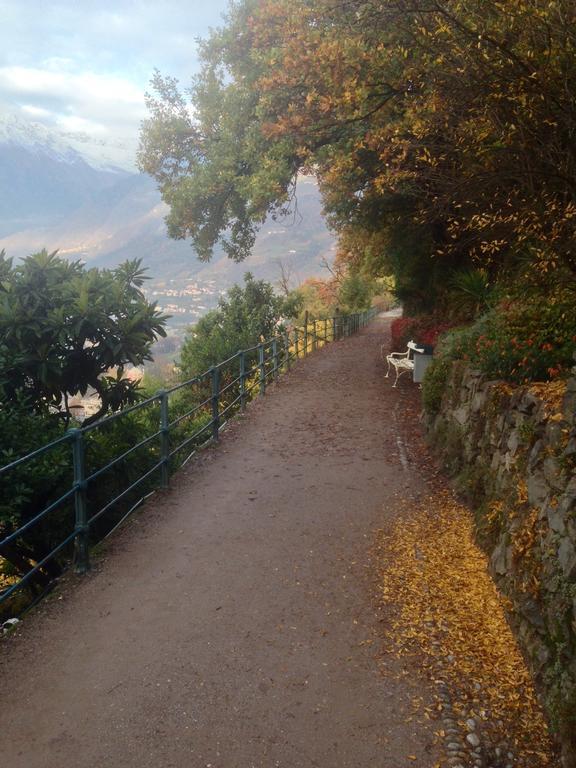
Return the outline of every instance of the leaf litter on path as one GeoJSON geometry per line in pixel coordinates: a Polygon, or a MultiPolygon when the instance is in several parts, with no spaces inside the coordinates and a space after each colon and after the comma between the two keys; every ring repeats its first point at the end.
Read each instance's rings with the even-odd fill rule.
{"type": "Polygon", "coordinates": [[[506,618],[506,601],[498,592],[488,572],[486,556],[476,544],[470,512],[447,490],[441,489],[426,498],[401,502],[406,508],[391,529],[378,532],[374,553],[378,575],[378,599],[391,615],[389,649],[399,657],[415,660],[423,667],[439,691],[435,713],[424,712],[425,717],[438,717],[437,737],[447,748],[447,765],[499,767],[543,768],[555,765],[554,753],[545,718],[537,699],[531,678],[506,618]]]}

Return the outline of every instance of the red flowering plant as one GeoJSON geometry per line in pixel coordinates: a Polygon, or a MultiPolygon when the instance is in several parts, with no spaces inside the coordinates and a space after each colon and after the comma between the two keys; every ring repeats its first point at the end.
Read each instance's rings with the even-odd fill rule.
{"type": "Polygon", "coordinates": [[[391,327],[392,349],[398,351],[402,351],[410,340],[422,345],[435,346],[441,334],[452,328],[454,324],[439,320],[435,315],[422,315],[414,317],[402,317],[394,320],[391,327]]]}
{"type": "Polygon", "coordinates": [[[416,318],[410,317],[401,317],[394,319],[391,325],[391,346],[393,350],[400,351],[405,348],[407,343],[412,338],[411,331],[416,318]]]}
{"type": "Polygon", "coordinates": [[[441,354],[452,359],[468,360],[491,378],[520,383],[532,381],[546,381],[566,375],[574,363],[573,356],[576,349],[576,296],[574,292],[566,290],[551,296],[529,295],[503,301],[472,326],[449,335],[442,346],[441,354]]]}

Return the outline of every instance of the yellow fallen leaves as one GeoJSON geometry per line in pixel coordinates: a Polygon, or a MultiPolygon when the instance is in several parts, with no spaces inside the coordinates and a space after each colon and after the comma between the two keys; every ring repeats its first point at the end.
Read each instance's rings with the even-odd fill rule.
{"type": "Polygon", "coordinates": [[[390,532],[379,532],[376,550],[378,564],[380,598],[392,608],[392,642],[398,655],[415,655],[434,679],[442,678],[450,687],[454,712],[462,723],[469,717],[476,718],[483,733],[495,747],[502,740],[515,752],[515,765],[536,768],[553,765],[552,749],[545,719],[536,697],[531,679],[505,616],[505,601],[500,597],[488,572],[486,557],[475,543],[470,513],[447,491],[441,491],[407,510],[390,532]]]}
{"type": "Polygon", "coordinates": [[[562,419],[562,407],[565,394],[566,394],[567,384],[566,380],[560,379],[549,382],[536,382],[531,384],[529,388],[530,393],[544,402],[546,407],[546,413],[550,421],[558,421],[562,419]]]}

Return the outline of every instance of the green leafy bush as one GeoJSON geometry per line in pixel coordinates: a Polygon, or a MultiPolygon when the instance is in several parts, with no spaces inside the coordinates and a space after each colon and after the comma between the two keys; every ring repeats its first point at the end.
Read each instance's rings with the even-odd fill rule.
{"type": "Polygon", "coordinates": [[[439,357],[432,360],[432,362],[425,372],[422,388],[422,401],[425,411],[432,416],[440,411],[442,399],[451,367],[451,361],[444,357],[439,357]]]}
{"type": "Polygon", "coordinates": [[[249,348],[274,335],[282,318],[292,317],[298,314],[300,300],[299,296],[284,297],[276,296],[272,285],[262,280],[255,280],[249,272],[244,275],[244,286],[236,285],[229,290],[226,296],[219,300],[218,308],[209,312],[200,319],[187,335],[182,348],[180,366],[182,377],[185,380],[203,373],[212,366],[229,358],[241,349],[249,348]]]}
{"type": "Polygon", "coordinates": [[[166,335],[164,328],[167,318],[159,312],[155,304],[147,301],[141,289],[147,278],[139,260],[128,261],[113,269],[88,269],[79,262],[72,262],[44,250],[25,258],[15,265],[0,250],[0,400],[2,405],[26,398],[28,410],[38,413],[58,411],[67,423],[72,419],[68,400],[78,394],[85,396],[89,388],[98,394],[101,406],[87,421],[96,421],[106,414],[132,404],[138,400],[137,384],[123,375],[126,365],[140,365],[151,358],[150,350],[155,340],[166,335]]]}

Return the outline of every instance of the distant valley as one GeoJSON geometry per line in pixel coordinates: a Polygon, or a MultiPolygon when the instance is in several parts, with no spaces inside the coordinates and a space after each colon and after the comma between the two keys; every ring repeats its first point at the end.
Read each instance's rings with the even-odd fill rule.
{"type": "Polygon", "coordinates": [[[16,259],[41,249],[55,250],[72,259],[81,259],[92,266],[113,266],[126,259],[141,258],[150,271],[146,290],[172,318],[170,323],[173,333],[180,336],[183,330],[216,304],[220,296],[249,270],[257,277],[276,283],[281,277],[281,263],[293,287],[309,277],[325,274],[322,262],[334,258],[334,241],[322,218],[319,194],[313,179],[302,179],[298,185],[298,214],[283,220],[269,220],[263,226],[251,257],[241,264],[234,263],[219,251],[209,263],[200,262],[187,242],[169,240],[165,231],[164,217],[167,210],[150,178],[113,166],[96,164],[60,137],[54,137],[43,127],[4,117],[0,122],[0,248],[16,259]]]}

